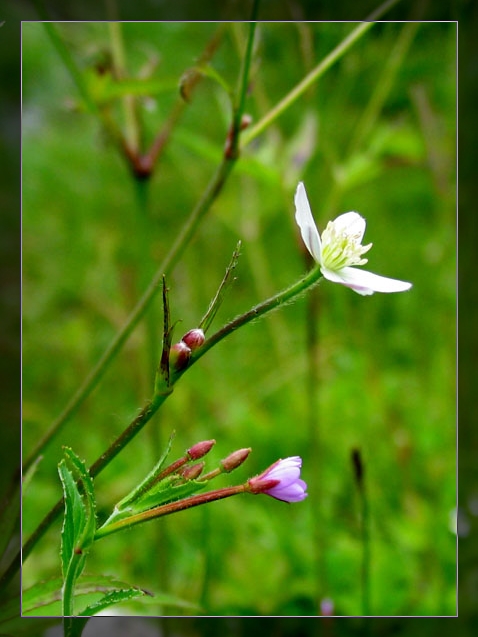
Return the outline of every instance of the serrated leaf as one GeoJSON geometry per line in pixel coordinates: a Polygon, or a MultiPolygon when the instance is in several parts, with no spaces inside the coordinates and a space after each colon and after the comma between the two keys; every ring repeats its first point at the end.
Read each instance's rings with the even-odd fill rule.
{"type": "MultiPolygon", "coordinates": [[[[121,511],[126,509],[144,493],[149,490],[150,485],[154,484],[156,477],[160,472],[171,450],[172,442],[174,435],[173,433],[169,439],[168,443],[165,450],[157,463],[153,469],[140,484],[136,487],[126,496],[122,500],[116,504],[115,509],[117,511],[121,511]]],[[[116,515],[114,519],[118,519],[116,515]]]]}
{"type": "MultiPolygon", "coordinates": [[[[151,601],[155,606],[160,605],[197,610],[197,605],[169,594],[159,593],[152,596],[146,591],[128,584],[112,576],[102,575],[97,576],[89,575],[84,575],[78,582],[75,588],[75,597],[77,605],[85,605],[90,608],[95,606],[102,599],[118,590],[138,591],[137,595],[133,595],[128,599],[132,600],[144,597],[143,603],[151,601]]],[[[61,596],[62,578],[55,578],[46,582],[38,583],[23,592],[22,613],[23,617],[61,616],[61,596]]],[[[17,596],[16,598],[0,606],[1,615],[8,621],[13,620],[18,614],[19,600],[17,596]]],[[[86,607],[82,614],[86,613],[86,607]]],[[[95,612],[99,612],[98,608],[95,612]]]]}
{"type": "Polygon", "coordinates": [[[65,578],[76,545],[85,527],[85,509],[75,480],[71,472],[66,465],[65,459],[58,464],[58,469],[63,488],[65,512],[61,534],[61,551],[62,573],[65,578]]]}
{"type": "MultiPolygon", "coordinates": [[[[22,613],[31,615],[42,610],[39,614],[44,615],[51,614],[52,605],[58,607],[58,614],[61,615],[61,591],[63,582],[61,577],[57,577],[47,581],[38,583],[23,592],[22,599],[22,613]]],[[[89,604],[93,603],[109,592],[118,589],[127,589],[132,587],[130,585],[114,577],[105,575],[94,576],[92,575],[84,575],[75,587],[75,597],[82,599],[85,603],[89,604]]],[[[18,614],[18,600],[16,600],[16,609],[18,614]]]]}
{"type": "Polygon", "coordinates": [[[125,589],[117,589],[106,594],[101,599],[85,608],[78,616],[90,616],[98,613],[108,607],[122,602],[131,600],[146,595],[146,592],[137,588],[129,588],[125,589]]]}
{"type": "Polygon", "coordinates": [[[93,541],[96,528],[96,504],[93,481],[85,464],[70,448],[65,448],[65,453],[70,463],[75,470],[77,479],[81,481],[81,485],[83,491],[81,495],[84,504],[85,518],[85,524],[79,539],[80,544],[82,548],[88,547],[93,541]]]}
{"type": "Polygon", "coordinates": [[[139,499],[132,505],[131,510],[135,514],[148,510],[152,508],[185,498],[202,490],[206,487],[208,481],[199,481],[191,480],[179,485],[170,484],[166,486],[159,484],[157,488],[154,488],[139,499]]]}

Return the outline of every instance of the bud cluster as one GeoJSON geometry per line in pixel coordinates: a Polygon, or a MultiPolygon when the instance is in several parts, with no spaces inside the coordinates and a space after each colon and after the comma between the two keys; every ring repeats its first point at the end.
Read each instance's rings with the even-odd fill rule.
{"type": "Polygon", "coordinates": [[[202,346],[205,340],[204,330],[197,328],[188,331],[179,342],[173,345],[170,350],[170,365],[174,370],[179,371],[183,370],[187,366],[192,352],[202,346]]]}

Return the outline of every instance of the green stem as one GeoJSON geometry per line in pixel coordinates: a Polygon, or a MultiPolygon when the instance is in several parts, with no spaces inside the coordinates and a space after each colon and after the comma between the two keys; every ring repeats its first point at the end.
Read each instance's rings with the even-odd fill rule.
{"type": "Polygon", "coordinates": [[[79,552],[75,552],[72,557],[65,575],[62,591],[62,614],[64,617],[68,617],[74,616],[74,587],[79,574],[83,565],[84,558],[83,554],[79,552]]]}
{"type": "Polygon", "coordinates": [[[163,505],[154,508],[100,528],[96,533],[95,541],[119,531],[150,520],[155,518],[162,517],[183,510],[195,507],[206,503],[233,496],[247,491],[246,485],[234,485],[236,486],[227,487],[206,493],[192,496],[188,498],[163,505]]]}
{"type": "Polygon", "coordinates": [[[101,123],[119,147],[123,148],[123,144],[120,132],[111,120],[102,111],[92,97],[82,74],[68,49],[65,45],[56,28],[52,22],[44,21],[43,25],[51,41],[58,53],[69,73],[79,93],[86,105],[88,110],[99,119],[101,123]]]}
{"type": "Polygon", "coordinates": [[[241,121],[244,111],[248,85],[249,81],[250,66],[251,64],[256,23],[259,5],[259,0],[254,0],[246,47],[246,51],[243,60],[242,71],[240,76],[239,87],[237,94],[237,101],[236,101],[233,126],[236,133],[235,137],[238,139],[241,125],[241,121]]]}
{"type": "Polygon", "coordinates": [[[171,271],[186,247],[202,219],[222,189],[234,165],[234,159],[223,161],[196,207],[191,214],[167,256],[159,267],[146,291],[128,318],[125,324],[115,337],[96,365],[64,409],[23,463],[23,471],[27,470],[53,438],[76,412],[104,374],[109,364],[117,354],[152,302],[161,286],[163,274],[171,271]]]}
{"type": "Polygon", "coordinates": [[[382,15],[400,0],[386,0],[368,19],[369,21],[362,22],[332,51],[298,84],[258,122],[244,133],[241,137],[241,148],[247,145],[258,136],[288,108],[311,87],[313,83],[320,79],[331,66],[345,54],[347,50],[369,30],[374,25],[373,21],[382,15]]]}
{"type": "MultiPolygon", "coordinates": [[[[125,95],[123,98],[123,107],[125,127],[125,139],[127,144],[131,151],[136,155],[139,151],[140,136],[135,109],[135,98],[131,95],[125,95]]],[[[112,53],[114,68],[117,78],[121,80],[126,77],[126,67],[124,47],[122,32],[122,23],[117,21],[113,21],[108,23],[110,34],[112,53]]]]}
{"type": "Polygon", "coordinates": [[[420,25],[420,22],[410,22],[404,26],[395,44],[391,50],[387,60],[384,64],[382,73],[374,88],[366,107],[362,113],[358,122],[354,127],[353,135],[348,145],[346,154],[350,156],[354,154],[373,129],[385,102],[390,92],[404,58],[408,51],[412,41],[420,25]]]}
{"type": "MultiPolygon", "coordinates": [[[[235,318],[204,342],[202,346],[192,353],[190,361],[189,367],[205,354],[210,349],[234,331],[246,324],[260,317],[299,296],[317,283],[322,276],[318,266],[310,271],[307,275],[284,290],[255,306],[245,313],[235,318]]],[[[180,371],[173,380],[173,382],[182,375],[185,371],[180,371]]]]}
{"type": "MultiPolygon", "coordinates": [[[[98,475],[118,454],[146,424],[156,412],[172,391],[171,387],[171,391],[156,395],[152,400],[147,403],[140,413],[113,443],[97,460],[90,468],[89,472],[92,478],[98,475]]],[[[36,544],[38,542],[61,512],[63,508],[63,499],[60,499],[50,511],[25,543],[22,551],[23,561],[27,558],[36,544]]],[[[18,568],[19,561],[17,557],[5,572],[1,582],[8,581],[18,568]]]]}
{"type": "Polygon", "coordinates": [[[64,617],[63,620],[64,637],[81,637],[84,628],[90,617],[64,617]]]}
{"type": "Polygon", "coordinates": [[[363,484],[361,491],[361,506],[362,528],[363,562],[362,560],[362,612],[364,617],[370,616],[370,570],[371,556],[369,530],[369,514],[368,499],[365,484],[363,484]]]}

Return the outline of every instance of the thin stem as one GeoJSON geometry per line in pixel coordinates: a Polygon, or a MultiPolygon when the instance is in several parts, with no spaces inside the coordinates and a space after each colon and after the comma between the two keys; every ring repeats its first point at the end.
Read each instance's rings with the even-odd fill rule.
{"type": "Polygon", "coordinates": [[[362,608],[363,616],[370,616],[370,572],[371,554],[370,547],[369,524],[369,515],[368,498],[365,485],[364,483],[361,493],[361,500],[362,534],[363,555],[362,570],[362,592],[363,596],[362,603],[362,608]]]}
{"type": "MultiPolygon", "coordinates": [[[[133,421],[101,456],[97,460],[90,468],[89,472],[92,478],[96,477],[113,459],[139,432],[153,416],[172,391],[172,387],[170,391],[157,395],[150,401],[145,406],[140,413],[133,421]]],[[[61,512],[63,508],[63,499],[60,499],[43,520],[25,543],[22,552],[23,561],[27,558],[36,544],[38,542],[61,512]]],[[[8,581],[15,572],[20,560],[16,558],[5,572],[1,582],[8,581]]]]}
{"type": "Polygon", "coordinates": [[[215,295],[210,304],[206,313],[197,326],[206,333],[215,316],[222,302],[228,288],[235,279],[230,277],[237,264],[240,254],[241,241],[239,241],[233,254],[222,281],[215,295]]]}
{"type": "Polygon", "coordinates": [[[360,450],[353,448],[351,457],[354,470],[355,479],[360,502],[360,517],[362,548],[361,582],[362,600],[362,615],[366,617],[370,616],[370,567],[371,559],[369,529],[369,514],[368,499],[365,480],[365,469],[360,450]]]}
{"type": "Polygon", "coordinates": [[[81,637],[83,630],[90,617],[72,617],[64,616],[63,621],[64,637],[81,637]]]}
{"type": "Polygon", "coordinates": [[[97,116],[102,120],[100,109],[92,97],[87,87],[82,74],[59,34],[54,23],[47,21],[42,24],[56,49],[63,63],[67,69],[77,89],[85,103],[89,111],[93,114],[97,116]]]}
{"type": "MultiPolygon", "coordinates": [[[[202,220],[223,188],[233,168],[238,157],[238,153],[225,153],[222,161],[207,187],[203,195],[187,220],[166,257],[157,270],[149,286],[128,318],[124,326],[115,337],[98,362],[64,409],[24,462],[23,469],[25,471],[77,410],[96,385],[139,321],[143,317],[157,293],[163,275],[171,272],[186,248],[202,220]]],[[[241,121],[247,88],[253,37],[255,30],[255,24],[251,23],[249,27],[249,37],[246,53],[246,59],[242,67],[238,103],[234,121],[241,121]]],[[[233,135],[232,146],[237,147],[240,128],[233,125],[233,135]]]]}
{"type": "Polygon", "coordinates": [[[43,25],[51,41],[58,53],[69,73],[80,95],[84,101],[89,111],[99,119],[101,123],[119,147],[123,148],[121,133],[111,120],[105,114],[99,107],[92,97],[82,74],[68,49],[65,45],[56,28],[52,22],[44,21],[43,25]]]}
{"type": "MultiPolygon", "coordinates": [[[[198,203],[191,213],[166,257],[157,270],[149,286],[128,318],[124,326],[115,337],[96,365],[61,413],[24,462],[23,471],[27,470],[37,457],[64,425],[70,419],[97,384],[105,372],[107,367],[119,351],[135,327],[146,312],[158,291],[163,275],[171,272],[186,248],[202,220],[223,188],[233,168],[238,157],[238,153],[225,153],[222,161],[198,203]]],[[[250,59],[244,62],[241,74],[240,91],[242,95],[238,100],[238,108],[235,114],[235,118],[241,119],[245,101],[245,94],[247,90],[247,76],[250,66],[250,59]]],[[[249,37],[246,55],[250,56],[252,52],[252,40],[255,29],[255,24],[251,22],[249,30],[249,37]]],[[[240,126],[233,134],[232,146],[237,148],[240,126]]]]}
{"type": "Polygon", "coordinates": [[[353,135],[349,143],[346,155],[353,155],[367,137],[374,126],[385,101],[389,94],[403,60],[420,25],[419,21],[406,24],[402,30],[394,46],[391,50],[380,77],[366,106],[358,122],[354,127],[353,135]]]}
{"type": "MultiPolygon", "coordinates": [[[[142,158],[142,162],[147,169],[152,170],[168,140],[176,124],[188,103],[183,98],[179,98],[174,105],[170,114],[166,121],[154,140],[147,154],[142,158]]],[[[218,28],[211,39],[207,44],[197,63],[197,67],[206,64],[211,60],[221,41],[226,24],[222,23],[218,28]]],[[[203,76],[198,72],[188,86],[189,96],[203,76]]]]}
{"type": "Polygon", "coordinates": [[[65,617],[74,615],[74,587],[79,573],[81,569],[84,556],[80,553],[75,552],[69,564],[64,580],[62,591],[62,615],[65,617]]]}
{"type": "Polygon", "coordinates": [[[243,493],[247,490],[247,485],[242,484],[220,489],[203,494],[195,495],[185,499],[169,503],[126,518],[117,522],[101,528],[96,533],[95,540],[97,540],[134,525],[145,522],[158,517],[163,517],[170,514],[198,506],[203,504],[243,493]]]}
{"type": "Polygon", "coordinates": [[[256,23],[259,5],[259,0],[254,0],[251,17],[251,21],[249,25],[249,31],[245,54],[243,61],[242,69],[236,103],[235,110],[234,126],[237,133],[239,132],[241,124],[241,120],[244,110],[249,80],[250,66],[251,64],[256,23]]]}
{"type": "MultiPolygon", "coordinates": [[[[255,306],[245,313],[235,318],[204,342],[202,346],[192,353],[189,366],[201,358],[207,351],[234,331],[246,324],[258,318],[299,296],[318,283],[322,275],[318,267],[311,270],[307,275],[284,290],[255,306]]],[[[176,378],[178,378],[185,372],[182,371],[177,374],[176,378]]]]}
{"type": "Polygon", "coordinates": [[[233,166],[235,160],[224,160],[215,174],[198,204],[191,214],[167,256],[159,267],[146,291],[128,318],[124,326],[117,334],[96,365],[64,409],[32,451],[24,462],[22,471],[26,471],[68,420],[73,416],[104,374],[109,364],[114,358],[149,307],[160,288],[160,284],[164,273],[170,273],[192,237],[200,222],[222,189],[233,166]]]}
{"type": "Polygon", "coordinates": [[[369,16],[368,21],[362,22],[301,81],[257,123],[246,131],[241,137],[241,148],[247,145],[258,136],[288,108],[311,87],[313,83],[320,79],[329,68],[346,53],[351,46],[365,34],[373,25],[373,21],[382,15],[400,0],[388,0],[369,16]]]}
{"type": "MultiPolygon", "coordinates": [[[[117,21],[113,21],[108,23],[110,35],[114,71],[117,79],[121,80],[126,77],[126,67],[124,46],[122,32],[122,23],[117,21]]],[[[132,95],[124,95],[123,100],[123,107],[125,127],[125,139],[128,146],[135,155],[139,152],[139,132],[138,123],[135,110],[135,97],[132,95]]]]}

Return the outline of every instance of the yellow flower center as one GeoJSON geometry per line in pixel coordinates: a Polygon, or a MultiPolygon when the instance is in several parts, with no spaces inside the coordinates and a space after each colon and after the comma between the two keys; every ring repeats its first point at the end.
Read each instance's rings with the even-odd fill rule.
{"type": "Polygon", "coordinates": [[[322,265],[330,270],[337,271],[347,266],[364,265],[368,260],[360,257],[372,247],[372,243],[362,246],[361,241],[362,236],[360,232],[353,232],[352,228],[337,224],[331,220],[322,234],[322,265]]]}

